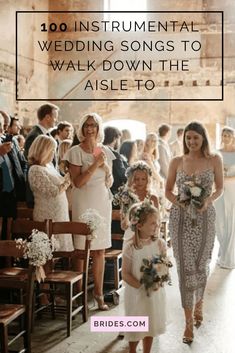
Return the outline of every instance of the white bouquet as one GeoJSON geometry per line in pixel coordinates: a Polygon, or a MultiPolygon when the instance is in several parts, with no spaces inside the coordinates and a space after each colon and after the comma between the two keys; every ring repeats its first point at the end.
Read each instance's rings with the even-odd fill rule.
{"type": "Polygon", "coordinates": [[[60,247],[58,243],[53,236],[49,239],[47,234],[34,229],[28,240],[20,238],[15,240],[19,247],[23,247],[24,258],[29,260],[29,264],[36,267],[36,277],[39,282],[44,281],[46,276],[44,270],[42,266],[46,264],[47,261],[52,259],[53,255],[53,251],[54,251],[60,247]]]}
{"type": "Polygon", "coordinates": [[[97,210],[89,208],[89,209],[86,210],[79,218],[80,221],[86,223],[89,227],[92,233],[91,238],[91,240],[97,238],[97,230],[105,226],[105,219],[99,214],[97,210]]]}

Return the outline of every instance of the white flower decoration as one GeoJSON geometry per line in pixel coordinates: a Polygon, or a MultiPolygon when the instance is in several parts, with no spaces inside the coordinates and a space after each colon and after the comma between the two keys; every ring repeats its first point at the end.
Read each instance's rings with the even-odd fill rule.
{"type": "Polygon", "coordinates": [[[191,186],[190,190],[193,197],[200,197],[202,190],[202,189],[196,186],[192,187],[191,186]]]}
{"type": "Polygon", "coordinates": [[[92,233],[91,240],[97,238],[97,233],[96,235],[97,230],[105,226],[105,219],[99,214],[97,210],[89,208],[89,209],[86,210],[79,218],[80,221],[86,223],[89,227],[92,233]]]}

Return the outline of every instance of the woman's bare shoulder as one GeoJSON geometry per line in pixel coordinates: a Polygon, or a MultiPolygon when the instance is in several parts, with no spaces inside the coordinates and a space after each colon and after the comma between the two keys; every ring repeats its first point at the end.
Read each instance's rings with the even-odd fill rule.
{"type": "Polygon", "coordinates": [[[172,158],[171,162],[171,166],[174,168],[178,169],[178,167],[182,164],[183,160],[183,156],[177,156],[173,158],[172,158]]]}
{"type": "Polygon", "coordinates": [[[216,153],[212,155],[211,158],[211,163],[214,168],[215,166],[222,163],[222,158],[220,154],[218,153],[216,153]]]}

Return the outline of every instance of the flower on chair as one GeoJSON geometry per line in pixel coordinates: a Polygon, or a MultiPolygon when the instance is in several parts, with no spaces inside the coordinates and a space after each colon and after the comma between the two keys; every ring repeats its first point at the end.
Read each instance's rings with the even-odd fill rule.
{"type": "Polygon", "coordinates": [[[34,229],[31,234],[29,238],[24,240],[21,238],[15,240],[18,247],[23,249],[23,257],[29,260],[29,264],[36,267],[36,277],[39,282],[44,281],[45,277],[45,273],[43,267],[47,261],[52,259],[53,255],[53,251],[57,250],[59,248],[59,244],[57,240],[52,236],[50,240],[46,233],[34,229]]]}

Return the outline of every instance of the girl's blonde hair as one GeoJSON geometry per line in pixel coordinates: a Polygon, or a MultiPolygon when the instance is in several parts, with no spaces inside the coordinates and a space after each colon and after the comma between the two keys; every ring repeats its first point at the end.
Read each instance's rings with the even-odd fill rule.
{"type": "Polygon", "coordinates": [[[46,135],[39,135],[33,142],[31,146],[30,147],[28,155],[28,161],[30,165],[45,165],[49,162],[53,151],[55,152],[56,150],[57,145],[55,140],[51,137],[46,135]]]}
{"type": "Polygon", "coordinates": [[[151,237],[152,241],[154,241],[158,238],[160,230],[160,214],[158,209],[147,199],[142,202],[132,205],[129,211],[129,219],[132,231],[134,231],[134,238],[133,243],[135,248],[141,250],[142,246],[139,235],[139,231],[137,226],[138,224],[143,225],[146,221],[148,216],[151,215],[155,214],[158,220],[159,225],[158,234],[155,235],[151,237]]]}
{"type": "Polygon", "coordinates": [[[127,168],[126,173],[127,180],[127,184],[130,188],[132,185],[134,180],[135,174],[138,171],[142,171],[146,173],[147,177],[147,190],[149,190],[151,186],[151,181],[152,171],[151,169],[146,162],[142,161],[137,161],[139,162],[136,162],[131,166],[127,168]]]}

